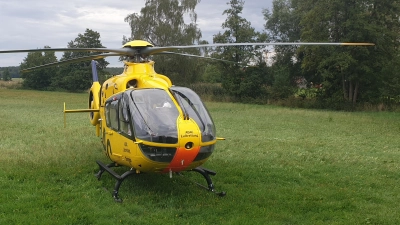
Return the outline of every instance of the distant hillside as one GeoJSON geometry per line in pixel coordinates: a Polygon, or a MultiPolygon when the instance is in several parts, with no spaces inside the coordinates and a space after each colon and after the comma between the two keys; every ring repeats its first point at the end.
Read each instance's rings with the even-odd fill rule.
{"type": "MultiPolygon", "coordinates": [[[[13,78],[20,78],[19,66],[9,66],[11,67],[0,67],[0,78],[2,74],[7,68],[8,68],[11,76],[13,78]]],[[[124,68],[122,67],[109,67],[104,70],[108,72],[112,75],[114,75],[121,74],[123,72],[124,68]]]]}
{"type": "Polygon", "coordinates": [[[110,73],[111,75],[115,75],[120,74],[123,72],[124,68],[122,67],[108,67],[104,70],[110,73]]]}
{"type": "Polygon", "coordinates": [[[4,70],[5,72],[6,68],[8,68],[11,76],[13,78],[20,78],[19,67],[20,66],[12,66],[8,67],[0,67],[0,78],[4,70]]]}

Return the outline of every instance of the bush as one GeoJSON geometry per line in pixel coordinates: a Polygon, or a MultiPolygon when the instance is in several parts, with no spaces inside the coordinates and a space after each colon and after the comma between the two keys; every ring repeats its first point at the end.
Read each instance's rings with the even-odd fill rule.
{"type": "Polygon", "coordinates": [[[227,93],[222,87],[220,83],[194,83],[188,86],[188,88],[189,88],[196,92],[202,99],[202,100],[213,101],[220,101],[224,102],[232,100],[231,99],[227,93]]]}

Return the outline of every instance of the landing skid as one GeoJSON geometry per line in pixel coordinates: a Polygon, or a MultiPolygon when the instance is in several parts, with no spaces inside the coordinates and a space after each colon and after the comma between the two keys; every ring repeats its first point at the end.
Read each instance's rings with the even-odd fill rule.
{"type": "MultiPolygon", "coordinates": [[[[208,186],[207,187],[203,185],[196,182],[193,182],[199,186],[204,188],[212,192],[221,197],[224,197],[226,194],[227,193],[223,191],[219,192],[216,192],[215,188],[210,176],[211,174],[212,176],[216,175],[216,172],[202,167],[197,167],[191,170],[192,171],[200,173],[206,180],[208,186]]],[[[181,175],[183,174],[178,173],[181,175]]]]}
{"type": "MultiPolygon", "coordinates": [[[[132,175],[137,174],[135,170],[130,170],[126,172],[121,175],[118,175],[113,169],[112,171],[112,167],[117,167],[118,165],[114,163],[111,163],[106,165],[99,161],[95,161],[99,166],[99,170],[97,174],[95,174],[95,175],[99,181],[102,175],[105,171],[109,173],[111,175],[117,180],[114,187],[112,194],[113,199],[117,202],[122,203],[122,199],[118,197],[119,189],[123,181],[128,177],[132,175]]],[[[222,197],[226,195],[226,192],[216,192],[214,185],[210,177],[210,175],[216,175],[216,172],[213,171],[205,168],[199,167],[198,167],[191,170],[189,171],[192,171],[200,173],[206,180],[207,181],[208,187],[205,186],[201,184],[194,182],[198,185],[222,197]]],[[[178,174],[182,176],[182,175],[183,174],[179,173],[178,174]]]]}
{"type": "Polygon", "coordinates": [[[118,166],[114,163],[111,163],[107,165],[106,165],[99,161],[96,161],[96,162],[99,166],[99,172],[95,175],[99,181],[104,171],[106,171],[111,175],[117,180],[115,185],[114,188],[114,192],[113,190],[112,196],[116,202],[122,203],[122,199],[119,198],[118,194],[120,186],[125,179],[129,176],[137,173],[136,172],[135,170],[130,170],[122,174],[121,176],[111,169],[112,167],[116,167],[118,166]]]}

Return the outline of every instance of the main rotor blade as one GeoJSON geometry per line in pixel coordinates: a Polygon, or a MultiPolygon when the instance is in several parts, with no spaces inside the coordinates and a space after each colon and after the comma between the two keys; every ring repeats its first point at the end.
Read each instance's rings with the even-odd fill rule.
{"type": "Polygon", "coordinates": [[[274,43],[226,43],[206,44],[198,45],[178,46],[156,47],[144,47],[140,46],[140,49],[136,48],[128,48],[130,47],[116,49],[106,48],[54,48],[32,49],[8,50],[0,50],[0,54],[3,53],[15,53],[38,52],[100,52],[108,52],[117,53],[121,55],[132,56],[139,54],[146,55],[150,55],[159,53],[164,51],[168,51],[178,49],[198,48],[209,47],[217,47],[240,46],[266,46],[271,45],[276,46],[281,45],[331,45],[354,46],[373,46],[373,43],[329,43],[317,42],[313,43],[299,42],[278,42],[274,43]]]}
{"type": "Polygon", "coordinates": [[[196,45],[182,46],[178,46],[158,47],[146,48],[141,51],[142,54],[149,55],[155,54],[160,52],[173,50],[178,49],[196,48],[209,47],[218,47],[239,46],[267,46],[271,45],[275,46],[296,45],[324,45],[345,46],[372,46],[376,44],[370,43],[346,43],[316,42],[312,43],[304,42],[276,42],[274,43],[226,43],[206,44],[196,45]]]}
{"type": "Polygon", "coordinates": [[[22,70],[20,71],[23,73],[29,72],[33,70],[51,67],[57,65],[63,65],[72,63],[77,62],[86,61],[91,60],[100,59],[111,56],[120,56],[120,54],[116,53],[107,53],[103,54],[95,55],[81,57],[77,58],[60,61],[52,63],[45,64],[40,66],[33,67],[22,70]]]}
{"type": "MultiPolygon", "coordinates": [[[[232,61],[221,59],[214,58],[202,56],[189,54],[180,53],[165,51],[157,53],[153,54],[155,55],[169,54],[178,55],[192,57],[202,58],[207,59],[219,61],[235,64],[242,64],[240,63],[239,63],[232,61]]],[[[247,66],[247,64],[243,64],[246,66],[247,66]]]]}
{"type": "Polygon", "coordinates": [[[106,48],[45,48],[41,49],[30,49],[10,50],[0,50],[0,53],[17,53],[36,52],[108,52],[119,53],[125,55],[129,55],[133,53],[133,49],[127,48],[114,49],[106,48]]]}

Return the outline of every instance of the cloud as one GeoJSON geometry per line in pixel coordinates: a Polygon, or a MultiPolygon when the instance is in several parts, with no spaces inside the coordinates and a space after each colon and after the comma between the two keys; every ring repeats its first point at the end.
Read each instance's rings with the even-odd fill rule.
{"type": "MultiPolygon", "coordinates": [[[[0,50],[13,49],[26,49],[41,48],[46,45],[54,48],[59,47],[66,47],[68,42],[76,38],[79,33],[84,33],[87,28],[91,29],[100,33],[102,44],[107,47],[116,48],[122,46],[122,36],[130,36],[130,26],[123,20],[127,15],[135,12],[139,13],[145,2],[144,0],[137,0],[129,1],[115,0],[111,1],[107,0],[88,1],[72,0],[67,1],[53,0],[43,0],[39,1],[23,0],[17,1],[0,1],[0,50]]],[[[204,39],[212,43],[212,36],[222,30],[221,26],[227,17],[222,14],[224,10],[229,8],[225,1],[207,0],[201,0],[196,9],[198,17],[197,21],[198,25],[202,32],[204,39]]],[[[264,20],[261,12],[262,8],[269,8],[272,4],[272,0],[247,0],[245,3],[242,16],[248,20],[256,30],[261,31],[263,27],[264,20]]],[[[16,54],[0,54],[0,67],[7,66],[18,66],[26,56],[25,52],[16,54]]],[[[110,62],[110,66],[122,66],[116,59],[106,59],[110,62]]]]}

